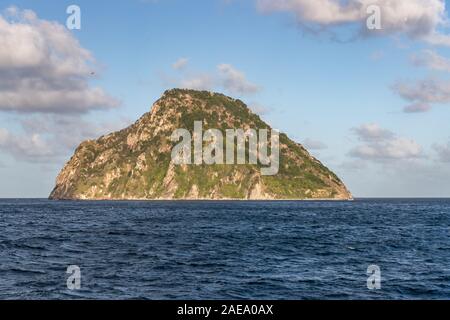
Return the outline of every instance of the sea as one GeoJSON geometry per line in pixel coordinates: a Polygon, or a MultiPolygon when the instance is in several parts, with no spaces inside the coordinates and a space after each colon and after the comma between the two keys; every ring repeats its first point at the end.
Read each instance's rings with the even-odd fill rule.
{"type": "Polygon", "coordinates": [[[0,199],[0,299],[196,299],[200,300],[229,299],[281,299],[285,300],[312,299],[334,300],[339,299],[450,299],[450,199],[357,199],[353,201],[134,201],[52,201],[44,199],[0,199]]]}

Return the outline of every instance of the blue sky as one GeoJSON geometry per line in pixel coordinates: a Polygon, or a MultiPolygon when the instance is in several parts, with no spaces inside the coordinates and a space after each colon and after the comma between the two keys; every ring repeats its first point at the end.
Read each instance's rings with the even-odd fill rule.
{"type": "MultiPolygon", "coordinates": [[[[332,0],[312,1],[301,0],[193,1],[160,0],[98,1],[1,1],[0,40],[4,42],[0,62],[0,197],[47,197],[53,187],[56,176],[79,142],[128,125],[140,117],[166,89],[180,86],[210,89],[240,98],[261,114],[262,118],[308,148],[312,153],[340,176],[356,197],[450,197],[450,76],[450,41],[447,37],[445,2],[438,0],[405,0],[403,6],[393,6],[389,0],[370,1],[380,5],[382,30],[362,32],[367,21],[364,15],[332,0]],[[81,8],[81,30],[66,30],[66,8],[73,3],[81,8]],[[35,105],[25,105],[22,99],[10,97],[16,93],[38,99],[35,105]],[[53,59],[35,58],[51,51],[60,55],[53,59]],[[59,56],[72,63],[61,72],[59,56]],[[26,79],[37,80],[45,90],[30,86],[26,79]],[[65,97],[71,89],[82,97],[72,100],[65,97]],[[50,90],[57,93],[51,103],[45,98],[50,90]],[[44,70],[51,70],[52,79],[42,78],[44,70]],[[95,61],[84,62],[88,51],[95,61]],[[72,51],[58,49],[61,43],[72,51]],[[33,11],[35,18],[26,14],[33,11]],[[173,67],[178,60],[180,67],[173,67]]],[[[368,1],[350,0],[358,6],[368,1]]]]}

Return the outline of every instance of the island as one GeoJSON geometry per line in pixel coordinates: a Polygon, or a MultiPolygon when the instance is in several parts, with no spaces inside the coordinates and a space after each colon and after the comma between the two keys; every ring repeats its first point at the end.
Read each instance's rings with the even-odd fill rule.
{"type": "MultiPolygon", "coordinates": [[[[280,133],[275,137],[274,130],[240,100],[218,93],[184,89],[167,90],[153,105],[151,109],[132,125],[122,130],[105,135],[97,139],[82,142],[58,175],[55,187],[48,198],[56,200],[308,200],[315,199],[338,200],[352,200],[352,195],[338,176],[316,159],[300,144],[293,141],[284,133],[280,133]],[[247,148],[241,161],[208,163],[203,162],[181,163],[174,158],[174,149],[180,142],[174,134],[177,130],[192,133],[200,123],[202,131],[221,132],[225,138],[227,130],[239,128],[244,132],[263,130],[269,131],[268,144],[268,158],[274,160],[270,157],[271,149],[276,143],[278,148],[275,171],[270,174],[264,174],[264,169],[271,165],[252,155],[251,148],[247,148]]],[[[184,148],[186,158],[192,159],[186,152],[191,153],[195,160],[195,140],[192,147],[184,148]]],[[[245,135],[243,143],[251,146],[251,135],[245,135]]],[[[203,151],[207,149],[207,141],[199,140],[203,151]]],[[[237,137],[233,142],[237,153],[239,141],[237,137]]],[[[217,150],[213,150],[213,157],[218,158],[217,150]]]]}

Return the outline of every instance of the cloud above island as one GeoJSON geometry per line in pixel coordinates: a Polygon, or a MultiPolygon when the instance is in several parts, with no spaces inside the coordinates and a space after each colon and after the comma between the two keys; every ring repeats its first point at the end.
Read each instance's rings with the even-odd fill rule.
{"type": "Polygon", "coordinates": [[[258,92],[261,88],[255,84],[254,84],[247,80],[245,74],[231,65],[229,64],[219,64],[217,67],[219,73],[219,77],[222,85],[225,89],[232,93],[237,94],[250,94],[258,92]]]}
{"type": "Polygon", "coordinates": [[[119,105],[119,101],[109,95],[102,89],[98,87],[93,87],[88,83],[98,71],[96,65],[95,59],[89,51],[81,46],[77,39],[60,23],[39,19],[32,10],[20,10],[11,6],[0,15],[0,37],[1,41],[0,60],[0,111],[10,111],[24,113],[85,113],[91,110],[111,109],[119,105]]]}
{"type": "Polygon", "coordinates": [[[215,70],[207,72],[202,72],[190,70],[188,64],[189,60],[185,58],[180,58],[172,64],[172,68],[177,72],[174,77],[164,73],[160,76],[163,80],[164,84],[167,85],[188,89],[201,90],[206,90],[210,91],[216,88],[222,90],[223,90],[232,95],[249,95],[254,94],[260,91],[261,87],[248,80],[244,72],[238,69],[233,65],[225,63],[221,63],[217,65],[215,70]]]}

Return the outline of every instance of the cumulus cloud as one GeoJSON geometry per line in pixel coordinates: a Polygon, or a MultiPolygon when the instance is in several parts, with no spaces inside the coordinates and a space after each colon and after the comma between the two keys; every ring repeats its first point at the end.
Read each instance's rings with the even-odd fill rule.
{"type": "Polygon", "coordinates": [[[442,80],[433,78],[428,78],[413,82],[400,81],[392,86],[393,91],[405,100],[412,103],[404,108],[404,112],[425,112],[431,110],[433,104],[446,103],[450,103],[450,82],[446,80],[442,80]]]}
{"type": "Polygon", "coordinates": [[[406,113],[419,113],[426,112],[432,109],[432,108],[429,104],[425,103],[417,102],[418,103],[413,103],[404,107],[403,111],[406,113]]]}
{"type": "MultiPolygon", "coordinates": [[[[204,90],[212,90],[216,88],[224,90],[231,94],[240,95],[244,95],[253,94],[259,91],[261,88],[247,79],[245,74],[232,65],[230,64],[218,64],[214,71],[206,72],[197,72],[190,70],[186,72],[179,72],[174,76],[169,76],[165,74],[160,75],[165,84],[187,89],[204,90]]],[[[177,71],[179,71],[183,68],[171,66],[177,71]]]]}
{"type": "Polygon", "coordinates": [[[359,25],[362,33],[369,34],[366,25],[366,21],[369,16],[366,9],[370,5],[376,5],[380,8],[382,28],[375,33],[390,34],[405,34],[410,37],[416,39],[421,39],[432,44],[445,45],[450,45],[450,37],[438,31],[447,24],[447,19],[444,0],[410,0],[406,1],[390,0],[350,0],[346,1],[334,0],[280,0],[276,1],[270,0],[257,0],[257,6],[260,11],[264,13],[279,12],[288,12],[293,14],[299,25],[312,27],[317,26],[322,29],[338,25],[350,24],[359,25]]]}
{"type": "Polygon", "coordinates": [[[100,88],[90,86],[89,81],[95,72],[95,61],[91,53],[83,48],[80,44],[64,26],[58,23],[39,19],[33,11],[27,10],[22,10],[12,7],[0,15],[0,40],[1,44],[0,57],[0,110],[5,111],[57,113],[82,113],[95,109],[105,109],[114,107],[118,105],[118,101],[107,94],[100,88]]]}
{"type": "Polygon", "coordinates": [[[358,127],[350,129],[357,135],[357,136],[360,140],[368,142],[385,140],[393,137],[394,135],[392,132],[386,129],[381,128],[378,124],[374,123],[367,123],[369,124],[364,124],[358,127]]]}
{"type": "Polygon", "coordinates": [[[229,64],[218,64],[217,68],[219,72],[219,77],[221,78],[222,86],[226,89],[232,93],[241,94],[248,94],[257,92],[260,88],[256,85],[248,81],[244,73],[238,70],[229,64]]]}
{"type": "Polygon", "coordinates": [[[212,75],[205,73],[201,74],[199,74],[191,75],[185,78],[183,78],[178,81],[178,85],[182,88],[198,90],[211,90],[215,85],[215,81],[216,81],[212,75]]]}
{"type": "Polygon", "coordinates": [[[410,139],[402,137],[399,137],[390,131],[382,128],[375,124],[365,124],[353,129],[352,130],[363,144],[357,146],[350,151],[349,155],[355,158],[370,160],[399,160],[419,158],[423,156],[422,147],[414,141],[410,139]]]}
{"type": "Polygon", "coordinates": [[[407,159],[420,157],[422,150],[420,146],[417,143],[410,139],[404,138],[396,138],[394,139],[385,141],[381,143],[375,143],[368,145],[362,145],[355,148],[350,152],[351,156],[364,159],[380,160],[393,159],[407,159]]]}
{"type": "Polygon", "coordinates": [[[265,0],[258,0],[257,3],[258,8],[263,12],[285,11],[293,13],[299,22],[312,22],[324,25],[356,21],[362,18],[359,6],[355,1],[350,1],[350,3],[343,4],[339,1],[327,0],[318,0],[314,1],[302,0],[281,0],[277,1],[265,0]]]}
{"type": "Polygon", "coordinates": [[[22,135],[15,135],[11,133],[5,129],[0,129],[0,149],[1,149],[10,153],[16,158],[23,159],[25,158],[28,159],[44,158],[51,157],[53,154],[52,146],[46,141],[38,134],[33,134],[28,136],[22,135]]]}
{"type": "Polygon", "coordinates": [[[433,70],[450,72],[450,60],[440,55],[434,51],[428,49],[423,51],[419,54],[413,54],[411,57],[411,61],[413,65],[420,67],[426,67],[433,70]]]}

